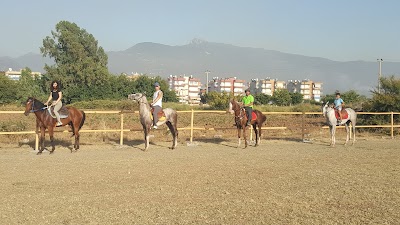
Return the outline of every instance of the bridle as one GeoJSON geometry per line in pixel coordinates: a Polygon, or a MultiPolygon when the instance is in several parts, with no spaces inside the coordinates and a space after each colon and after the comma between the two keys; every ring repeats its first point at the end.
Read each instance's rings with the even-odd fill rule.
{"type": "Polygon", "coordinates": [[[28,102],[30,101],[31,103],[31,108],[30,112],[33,112],[31,113],[43,110],[48,108],[48,106],[40,108],[41,109],[34,109],[34,103],[35,105],[34,99],[29,99],[28,102]]]}

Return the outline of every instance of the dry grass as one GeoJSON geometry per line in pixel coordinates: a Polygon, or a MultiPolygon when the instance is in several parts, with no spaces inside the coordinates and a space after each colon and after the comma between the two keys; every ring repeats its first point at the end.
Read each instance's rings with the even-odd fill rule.
{"type": "MultiPolygon", "coordinates": [[[[55,154],[36,156],[31,147],[10,145],[0,146],[0,199],[0,224],[397,224],[400,219],[400,165],[399,140],[359,139],[355,146],[347,147],[339,145],[335,148],[328,147],[328,139],[324,138],[311,144],[278,140],[264,140],[259,148],[236,149],[235,140],[223,139],[216,140],[204,139],[195,147],[187,147],[181,142],[177,150],[168,150],[169,143],[160,140],[157,135],[148,152],[142,152],[143,142],[137,139],[127,140],[127,146],[122,147],[111,144],[93,145],[84,140],[78,153],[69,153],[70,142],[59,142],[55,154]]],[[[342,138],[337,144],[344,143],[342,138]]]]}

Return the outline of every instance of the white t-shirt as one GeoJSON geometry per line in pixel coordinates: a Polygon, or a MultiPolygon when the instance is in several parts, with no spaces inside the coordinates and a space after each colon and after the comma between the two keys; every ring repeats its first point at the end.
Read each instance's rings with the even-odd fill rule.
{"type": "Polygon", "coordinates": [[[154,92],[153,97],[153,101],[154,103],[153,106],[158,106],[162,107],[162,98],[161,98],[156,102],[155,103],[154,101],[158,96],[159,92],[161,92],[161,90],[157,90],[159,91],[154,92]]]}

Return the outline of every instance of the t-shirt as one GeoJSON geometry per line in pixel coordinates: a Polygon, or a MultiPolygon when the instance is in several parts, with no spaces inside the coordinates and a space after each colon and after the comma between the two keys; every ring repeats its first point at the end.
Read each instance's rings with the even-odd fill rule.
{"type": "MultiPolygon", "coordinates": [[[[254,98],[251,94],[247,96],[244,96],[242,100],[242,101],[244,105],[247,105],[253,102],[254,102],[254,98]]],[[[253,105],[249,106],[245,106],[247,107],[249,107],[253,108],[253,105]]]]}
{"type": "Polygon", "coordinates": [[[340,97],[339,99],[335,99],[334,101],[335,107],[336,108],[342,105],[344,102],[340,97]]]}

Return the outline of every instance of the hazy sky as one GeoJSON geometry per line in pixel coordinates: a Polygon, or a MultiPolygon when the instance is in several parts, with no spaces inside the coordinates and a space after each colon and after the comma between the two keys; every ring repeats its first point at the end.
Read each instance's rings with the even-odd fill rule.
{"type": "Polygon", "coordinates": [[[0,47],[0,56],[16,57],[31,52],[38,53],[43,39],[50,35],[56,24],[62,20],[73,22],[93,35],[106,51],[115,51],[124,50],[140,42],[152,42],[170,45],[185,45],[195,37],[211,42],[225,43],[246,47],[255,47],[303,55],[321,57],[341,61],[365,60],[374,62],[378,58],[382,58],[386,61],[400,61],[400,30],[398,25],[400,21],[400,0],[276,0],[272,1],[266,0],[156,0],[116,0],[112,1],[98,0],[68,0],[63,1],[45,0],[14,0],[1,2],[0,23],[1,36],[0,47]]]}

